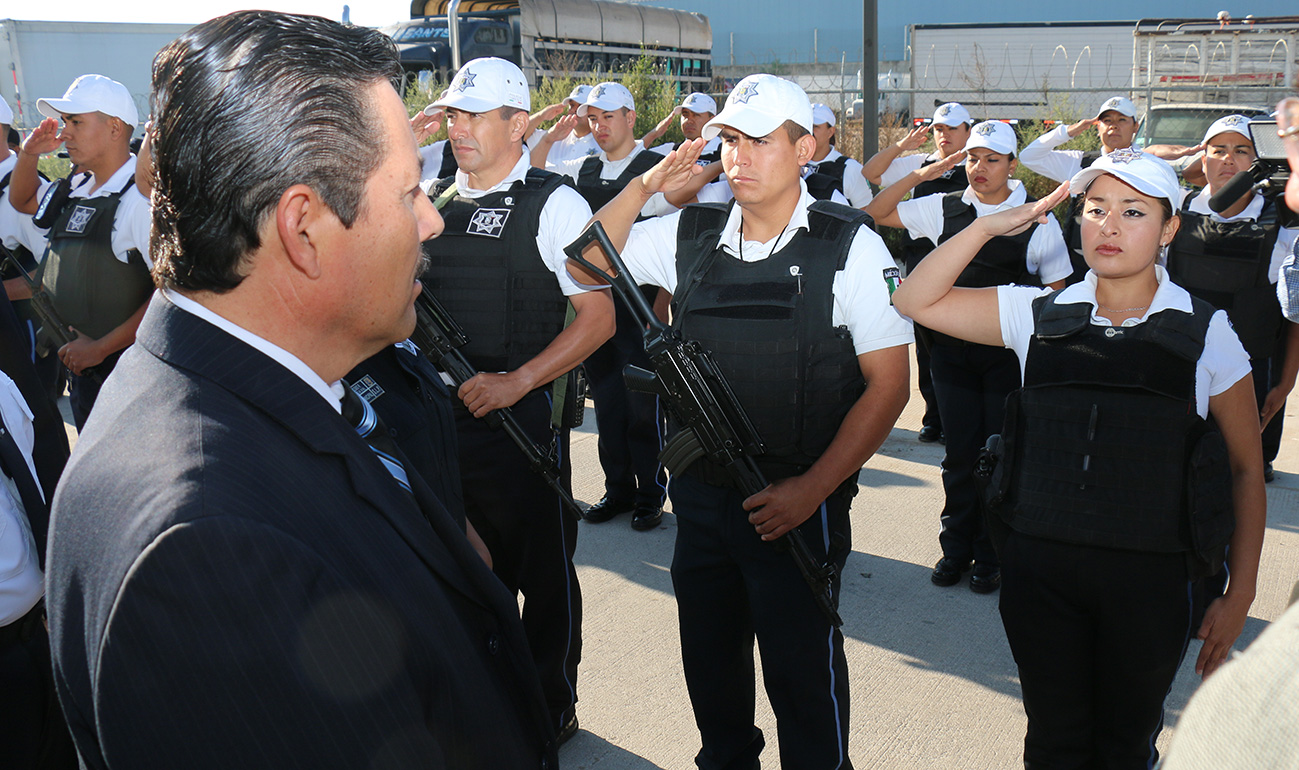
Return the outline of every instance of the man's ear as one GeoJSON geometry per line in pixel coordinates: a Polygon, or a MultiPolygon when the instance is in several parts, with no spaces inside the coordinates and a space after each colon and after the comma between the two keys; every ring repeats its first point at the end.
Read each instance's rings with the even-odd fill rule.
{"type": "Polygon", "coordinates": [[[804,165],[812,160],[816,151],[816,140],[814,136],[810,134],[806,134],[798,139],[796,143],[796,156],[800,165],[804,165]]]}
{"type": "Polygon", "coordinates": [[[511,129],[510,137],[512,141],[519,141],[526,138],[527,128],[530,118],[526,112],[520,111],[515,113],[510,117],[511,129]]]}
{"type": "Polygon", "coordinates": [[[636,118],[636,114],[635,110],[628,109],[626,113],[627,123],[630,128],[634,129],[635,125],[636,118]]]}
{"type": "Polygon", "coordinates": [[[313,280],[320,277],[322,270],[320,248],[325,234],[324,230],[332,221],[337,224],[337,219],[313,188],[303,184],[288,187],[282,194],[274,211],[275,233],[290,265],[305,277],[313,280]]]}

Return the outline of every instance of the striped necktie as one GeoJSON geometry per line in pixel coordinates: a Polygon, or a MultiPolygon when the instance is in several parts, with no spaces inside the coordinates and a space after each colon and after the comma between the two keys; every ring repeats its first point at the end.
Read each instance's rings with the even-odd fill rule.
{"type": "Polygon", "coordinates": [[[371,405],[355,393],[351,386],[344,382],[344,396],[342,402],[342,415],[366,442],[377,457],[401,487],[408,493],[412,492],[411,484],[394,442],[371,405]]]}

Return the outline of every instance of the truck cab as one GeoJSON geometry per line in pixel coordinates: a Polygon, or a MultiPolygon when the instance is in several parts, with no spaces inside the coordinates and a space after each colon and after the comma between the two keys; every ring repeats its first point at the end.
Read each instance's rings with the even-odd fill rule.
{"type": "MultiPolygon", "coordinates": [[[[435,79],[446,84],[454,74],[447,17],[441,16],[416,18],[382,29],[396,43],[403,69],[412,75],[426,70],[432,72],[435,79]]],[[[497,57],[518,63],[520,59],[519,17],[516,9],[512,15],[507,12],[485,12],[478,14],[460,16],[460,30],[462,45],[462,62],[482,57],[497,57]]]]}

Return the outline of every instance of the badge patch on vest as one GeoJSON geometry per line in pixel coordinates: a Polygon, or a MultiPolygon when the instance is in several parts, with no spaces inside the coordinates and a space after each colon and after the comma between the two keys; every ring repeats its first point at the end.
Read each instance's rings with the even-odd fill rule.
{"type": "Polygon", "coordinates": [[[511,212],[511,209],[479,209],[473,216],[470,221],[467,234],[498,238],[502,236],[503,230],[511,212]]]}
{"type": "Polygon", "coordinates": [[[77,205],[73,211],[66,226],[66,231],[70,233],[84,234],[96,211],[96,209],[92,207],[77,205]]]}
{"type": "Polygon", "coordinates": [[[368,403],[372,403],[385,392],[372,378],[370,375],[367,375],[350,386],[354,393],[368,403]]]}
{"type": "Polygon", "coordinates": [[[892,267],[883,269],[883,278],[888,288],[890,299],[890,304],[892,304],[892,296],[894,292],[900,284],[901,277],[900,270],[896,267],[892,267]]]}

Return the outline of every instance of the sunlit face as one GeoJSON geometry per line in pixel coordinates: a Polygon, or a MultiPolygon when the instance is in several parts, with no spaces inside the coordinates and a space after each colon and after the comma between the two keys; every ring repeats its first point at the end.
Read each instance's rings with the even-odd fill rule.
{"type": "Polygon", "coordinates": [[[1104,147],[1110,150],[1126,148],[1130,146],[1137,130],[1137,121],[1133,118],[1114,110],[1107,110],[1100,115],[1096,129],[1101,142],[1104,147]]]}
{"type": "Polygon", "coordinates": [[[592,108],[586,113],[595,141],[600,148],[608,154],[616,154],[620,151],[629,151],[635,141],[633,132],[635,123],[635,112],[626,108],[610,111],[600,111],[592,108]]]}
{"type": "Polygon", "coordinates": [[[742,205],[760,204],[776,198],[798,184],[802,166],[810,161],[816,143],[811,136],[801,137],[797,142],[791,141],[784,128],[780,127],[763,137],[751,137],[728,126],[723,126],[719,135],[721,139],[721,158],[724,170],[735,198],[742,205]]]}
{"type": "Polygon", "coordinates": [[[129,139],[130,130],[123,121],[98,112],[61,115],[62,125],[59,137],[63,142],[73,165],[93,168],[102,160],[120,150],[129,139]]]}
{"type": "Polygon", "coordinates": [[[1012,156],[995,152],[985,147],[977,147],[969,150],[965,164],[967,178],[970,186],[981,197],[999,195],[1004,191],[1017,166],[1017,161],[1012,156]]]}
{"type": "Polygon", "coordinates": [[[700,137],[703,126],[714,117],[714,114],[709,112],[696,112],[688,109],[682,108],[680,115],[680,127],[684,136],[688,140],[696,139],[700,137]]]}
{"type": "Polygon", "coordinates": [[[375,351],[409,337],[415,326],[414,301],[422,286],[417,279],[424,266],[420,243],[441,233],[443,221],[426,194],[420,188],[420,155],[400,97],[386,81],[372,85],[372,108],[378,113],[381,132],[376,140],[384,150],[383,161],[367,181],[363,201],[355,222],[344,232],[332,261],[336,264],[334,293],[341,296],[340,333],[375,351]]]}
{"type": "Polygon", "coordinates": [[[937,152],[941,159],[953,153],[962,151],[970,135],[971,127],[967,122],[954,127],[939,123],[935,123],[931,126],[937,152]]]}
{"type": "Polygon", "coordinates": [[[835,135],[836,129],[827,123],[813,125],[812,134],[816,142],[816,147],[814,159],[819,160],[828,155],[832,147],[831,141],[835,135]]]}
{"type": "Polygon", "coordinates": [[[1211,138],[1205,149],[1203,164],[1209,190],[1214,193],[1239,172],[1247,170],[1257,157],[1254,146],[1249,137],[1234,131],[1228,131],[1211,138]]]}
{"type": "Polygon", "coordinates": [[[1081,216],[1081,240],[1086,263],[1097,275],[1104,278],[1119,278],[1132,276],[1153,269],[1161,247],[1170,243],[1181,221],[1175,215],[1164,222],[1161,200],[1144,194],[1112,175],[1104,174],[1095,179],[1085,193],[1081,216]]]}
{"type": "Polygon", "coordinates": [[[518,159],[518,153],[513,146],[521,140],[527,124],[527,115],[521,112],[514,112],[510,117],[503,117],[504,107],[481,113],[473,113],[453,108],[447,108],[448,139],[459,168],[472,176],[482,175],[495,176],[493,172],[499,170],[502,177],[513,167],[518,159]]]}

